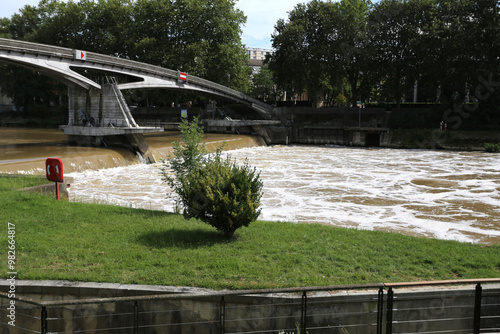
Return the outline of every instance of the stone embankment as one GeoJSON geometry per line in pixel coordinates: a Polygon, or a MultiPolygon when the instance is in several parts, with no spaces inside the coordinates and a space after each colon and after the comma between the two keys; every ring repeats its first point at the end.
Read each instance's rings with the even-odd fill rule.
{"type": "Polygon", "coordinates": [[[410,149],[436,149],[451,150],[484,151],[484,143],[500,143],[500,131],[470,131],[449,129],[445,130],[439,128],[439,121],[434,129],[417,126],[413,129],[396,128],[391,120],[395,111],[388,111],[379,108],[353,109],[324,109],[284,108],[277,110],[277,115],[282,120],[283,126],[266,127],[268,138],[272,138],[271,144],[343,145],[361,147],[380,147],[410,149]]]}

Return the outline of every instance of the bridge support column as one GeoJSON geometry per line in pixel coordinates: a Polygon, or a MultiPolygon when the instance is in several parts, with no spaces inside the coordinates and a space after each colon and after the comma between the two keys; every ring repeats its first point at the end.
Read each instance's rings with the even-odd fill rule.
{"type": "Polygon", "coordinates": [[[116,127],[138,127],[131,114],[129,109],[121,93],[115,84],[103,84],[101,89],[91,88],[87,90],[76,86],[68,88],[69,104],[69,121],[68,125],[73,126],[85,126],[116,127]]]}
{"type": "Polygon", "coordinates": [[[96,111],[95,104],[99,107],[100,101],[100,91],[94,88],[89,89],[91,90],[86,90],[78,86],[69,86],[68,89],[68,97],[69,101],[68,105],[69,109],[68,125],[73,126],[84,125],[83,122],[82,116],[85,115],[89,118],[94,117],[94,119],[99,119],[99,110],[96,111]]]}
{"type": "Polygon", "coordinates": [[[100,146],[102,145],[126,147],[136,153],[140,153],[147,162],[155,162],[142,133],[151,132],[163,132],[164,128],[143,127],[139,127],[132,116],[123,96],[117,87],[116,82],[112,81],[108,84],[102,85],[102,89],[91,88],[88,90],[73,86],[68,88],[69,104],[69,120],[68,125],[59,127],[68,135],[69,142],[75,144],[83,146],[100,146]]]}

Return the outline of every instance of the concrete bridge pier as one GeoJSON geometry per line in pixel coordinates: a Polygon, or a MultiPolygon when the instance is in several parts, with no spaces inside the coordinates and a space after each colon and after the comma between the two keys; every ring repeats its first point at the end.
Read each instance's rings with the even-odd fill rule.
{"type": "Polygon", "coordinates": [[[99,89],[91,87],[89,90],[76,86],[70,86],[68,89],[69,103],[69,118],[68,125],[60,127],[68,137],[70,143],[82,146],[120,146],[125,147],[131,150],[135,153],[140,153],[146,162],[155,162],[155,158],[151,154],[148,146],[142,133],[159,132],[165,131],[160,127],[139,127],[132,115],[121,92],[118,88],[115,80],[111,79],[99,89]]]}
{"type": "Polygon", "coordinates": [[[87,90],[77,86],[71,86],[68,88],[69,106],[69,126],[113,127],[128,128],[137,128],[138,126],[133,118],[121,92],[117,87],[116,82],[112,82],[101,85],[101,90],[91,87],[87,90]]]}

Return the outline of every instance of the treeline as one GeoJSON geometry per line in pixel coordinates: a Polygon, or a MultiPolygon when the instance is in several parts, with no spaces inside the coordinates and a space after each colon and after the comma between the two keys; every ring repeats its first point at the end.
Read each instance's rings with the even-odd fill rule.
{"type": "Polygon", "coordinates": [[[483,103],[497,93],[500,56],[500,6],[498,0],[382,0],[373,4],[367,0],[342,0],[338,2],[314,0],[306,4],[298,4],[289,14],[288,18],[277,21],[272,38],[275,53],[269,60],[269,67],[279,87],[288,92],[298,94],[307,91],[316,106],[323,104],[331,105],[354,104],[358,101],[382,101],[399,103],[405,98],[413,103],[413,89],[416,83],[419,89],[419,102],[438,102],[452,106],[466,101],[483,103]]]}
{"type": "MultiPolygon", "coordinates": [[[[289,98],[306,92],[315,106],[356,105],[356,101],[373,101],[398,104],[405,99],[413,103],[413,87],[418,85],[418,102],[438,103],[465,118],[464,114],[479,110],[499,114],[500,5],[498,0],[381,0],[375,3],[368,0],[313,1],[297,4],[286,19],[278,20],[271,38],[275,52],[268,60],[268,66],[252,80],[247,57],[241,41],[241,27],[246,21],[245,14],[235,7],[235,0],[81,0],[77,2],[57,0],[43,0],[36,6],[26,6],[10,18],[0,19],[0,36],[108,54],[174,69],[179,69],[272,102],[285,91],[289,98]]],[[[25,106],[32,102],[63,101],[64,87],[45,79],[41,82],[38,74],[0,64],[0,85],[3,93],[14,98],[16,104],[25,106]]],[[[147,107],[148,101],[172,101],[167,92],[150,92],[134,91],[127,97],[147,107]]]]}

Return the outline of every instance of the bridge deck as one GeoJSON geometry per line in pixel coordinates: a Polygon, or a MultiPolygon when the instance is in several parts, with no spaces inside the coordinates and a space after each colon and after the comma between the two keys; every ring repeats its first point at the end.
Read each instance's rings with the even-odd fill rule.
{"type": "MultiPolygon", "coordinates": [[[[72,67],[92,68],[98,70],[105,70],[128,74],[132,76],[137,75],[164,79],[170,81],[177,81],[178,72],[173,70],[131,60],[90,52],[86,52],[86,60],[76,60],[74,54],[76,50],[57,46],[53,46],[16,40],[10,39],[0,38],[0,55],[4,58],[8,58],[9,54],[14,53],[26,54],[70,61],[72,67]]],[[[230,99],[248,104],[269,117],[273,108],[269,105],[235,90],[213,82],[189,74],[189,79],[187,84],[185,84],[185,90],[201,88],[207,92],[230,99]]]]}

